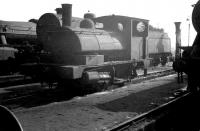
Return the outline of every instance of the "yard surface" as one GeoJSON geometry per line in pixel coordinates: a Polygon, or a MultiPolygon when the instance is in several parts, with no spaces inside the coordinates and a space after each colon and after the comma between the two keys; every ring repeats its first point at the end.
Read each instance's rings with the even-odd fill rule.
{"type": "Polygon", "coordinates": [[[176,79],[176,75],[167,76],[158,78],[151,80],[145,81],[141,83],[128,85],[111,91],[102,92],[89,95],[82,97],[76,97],[68,101],[56,102],[41,106],[29,108],[14,112],[14,113],[19,119],[23,127],[24,131],[100,131],[106,129],[124,121],[134,117],[139,114],[143,113],[173,99],[173,93],[177,90],[186,86],[186,83],[181,84],[177,84],[176,79]]]}

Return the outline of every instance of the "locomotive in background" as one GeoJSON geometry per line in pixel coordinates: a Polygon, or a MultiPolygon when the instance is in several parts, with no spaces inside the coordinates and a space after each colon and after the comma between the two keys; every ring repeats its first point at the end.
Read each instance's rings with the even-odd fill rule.
{"type": "Polygon", "coordinates": [[[36,23],[32,22],[25,22],[7,21],[0,21],[0,38],[1,36],[0,43],[0,75],[4,75],[16,72],[17,71],[19,71],[19,68],[20,64],[28,62],[30,62],[30,60],[33,60],[33,55],[34,57],[37,52],[40,52],[39,45],[38,41],[37,43],[36,30],[36,23]]]}
{"type": "MultiPolygon", "coordinates": [[[[159,64],[164,65],[168,62],[173,60],[171,50],[171,39],[167,36],[169,35],[162,30],[163,29],[150,28],[149,31],[149,35],[147,41],[147,52],[148,56],[151,60],[151,65],[156,66],[159,64]]],[[[151,28],[151,25],[150,26],[151,28]]]]}

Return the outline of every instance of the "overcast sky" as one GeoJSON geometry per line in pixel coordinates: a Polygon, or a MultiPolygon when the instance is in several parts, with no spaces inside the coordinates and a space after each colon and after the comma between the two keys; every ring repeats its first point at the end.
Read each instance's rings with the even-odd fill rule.
{"type": "MultiPolygon", "coordinates": [[[[61,7],[61,4],[66,3],[72,4],[72,15],[76,17],[83,17],[84,13],[85,13],[89,10],[90,12],[95,13],[97,17],[99,16],[115,14],[146,19],[150,20],[150,24],[156,27],[163,28],[169,34],[172,43],[172,47],[176,46],[175,45],[175,27],[174,22],[178,21],[182,22],[181,27],[182,45],[188,45],[188,21],[186,21],[187,18],[191,18],[193,8],[191,5],[196,3],[199,0],[1,0],[0,16],[0,20],[15,21],[27,21],[32,18],[38,19],[42,14],[49,12],[55,12],[55,8],[61,7]]],[[[191,23],[190,36],[190,46],[192,43],[196,32],[195,32],[191,23]]]]}

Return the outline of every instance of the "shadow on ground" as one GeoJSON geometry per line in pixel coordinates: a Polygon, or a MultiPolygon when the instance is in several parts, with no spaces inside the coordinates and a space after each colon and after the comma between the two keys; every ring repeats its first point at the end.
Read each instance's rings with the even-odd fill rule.
{"type": "Polygon", "coordinates": [[[96,105],[99,109],[114,112],[135,112],[140,113],[145,112],[158,106],[170,100],[170,98],[172,98],[174,92],[179,89],[185,86],[182,84],[178,85],[173,82],[168,84],[160,86],[150,89],[146,90],[136,93],[134,93],[125,97],[112,101],[105,103],[97,105],[96,105]]]}

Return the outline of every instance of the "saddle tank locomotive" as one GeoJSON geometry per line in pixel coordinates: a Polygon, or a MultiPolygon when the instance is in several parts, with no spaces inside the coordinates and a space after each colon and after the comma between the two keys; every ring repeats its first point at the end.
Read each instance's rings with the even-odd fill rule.
{"type": "MultiPolygon", "coordinates": [[[[114,15],[106,17],[105,18],[113,21],[112,28],[96,29],[95,26],[97,23],[104,19],[104,17],[101,18],[94,18],[93,15],[85,15],[85,18],[80,23],[77,27],[76,21],[72,20],[72,4],[62,4],[62,8],[57,8],[57,14],[47,13],[41,16],[38,21],[36,30],[37,34],[38,41],[42,43],[43,47],[43,53],[41,54],[40,61],[37,65],[31,67],[34,73],[38,75],[39,79],[42,79],[48,81],[55,81],[59,83],[64,83],[67,81],[76,81],[81,82],[85,84],[102,83],[106,84],[111,83],[115,83],[116,80],[128,79],[136,76],[137,75],[135,67],[136,61],[132,52],[136,43],[130,42],[136,39],[138,40],[137,44],[145,45],[146,39],[148,35],[148,20],[133,18],[122,16],[116,16],[114,15]],[[123,27],[119,28],[121,23],[123,27]],[[40,71],[37,73],[34,71],[40,71]]],[[[146,54],[146,48],[141,48],[142,52],[144,52],[139,55],[145,58],[146,54]]],[[[104,27],[106,27],[106,23],[104,23],[104,27]]]]}

